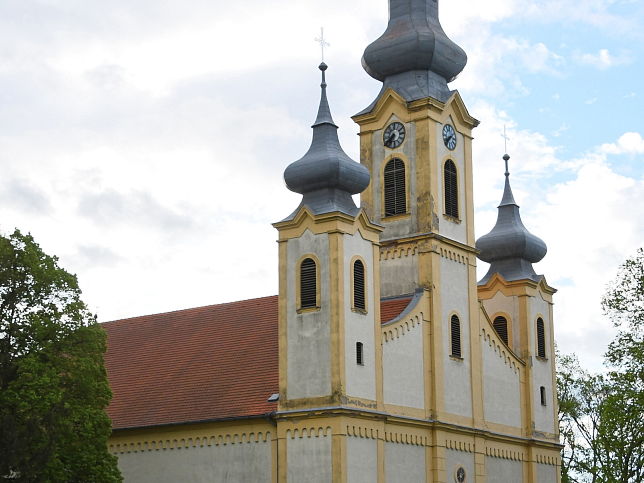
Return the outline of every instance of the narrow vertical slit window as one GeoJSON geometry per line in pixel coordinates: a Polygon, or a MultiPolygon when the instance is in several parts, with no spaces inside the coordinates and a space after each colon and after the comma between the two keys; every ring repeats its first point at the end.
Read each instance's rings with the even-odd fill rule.
{"type": "Polygon", "coordinates": [[[315,261],[311,258],[307,258],[302,261],[300,268],[300,308],[304,309],[317,307],[317,269],[315,261]]]}
{"type": "Polygon", "coordinates": [[[547,405],[546,396],[546,388],[543,386],[541,386],[540,389],[540,393],[541,405],[545,406],[547,405]]]}
{"type": "Polygon", "coordinates": [[[362,310],[366,310],[365,287],[365,270],[363,262],[360,260],[356,260],[353,265],[353,305],[355,309],[362,310]]]}
{"type": "Polygon", "coordinates": [[[451,346],[451,356],[459,358],[463,357],[462,356],[461,343],[461,336],[460,321],[457,315],[452,315],[450,322],[451,346]]]}
{"type": "Polygon", "coordinates": [[[406,186],[405,165],[401,159],[396,158],[389,161],[386,165],[384,171],[384,193],[385,217],[397,215],[406,213],[407,209],[406,204],[406,186]]]}
{"type": "Polygon", "coordinates": [[[544,322],[542,318],[538,318],[536,323],[537,327],[537,356],[542,358],[546,358],[545,337],[545,329],[544,322]]]}
{"type": "Polygon", "coordinates": [[[356,361],[357,365],[364,365],[363,350],[363,343],[361,342],[357,342],[356,345],[356,361]]]}
{"type": "Polygon", "coordinates": [[[509,343],[508,334],[508,323],[506,318],[502,316],[499,316],[494,319],[493,325],[496,332],[506,345],[510,344],[509,343]]]}
{"type": "Polygon", "coordinates": [[[458,202],[458,195],[457,172],[455,164],[452,160],[447,160],[444,166],[444,184],[445,206],[445,214],[451,217],[458,219],[459,215],[458,202]]]}

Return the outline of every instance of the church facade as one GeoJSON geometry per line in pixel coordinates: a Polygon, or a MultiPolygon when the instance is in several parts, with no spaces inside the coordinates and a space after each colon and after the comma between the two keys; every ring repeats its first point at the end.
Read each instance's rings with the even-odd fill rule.
{"type": "Polygon", "coordinates": [[[479,122],[469,114],[461,96],[447,86],[465,67],[466,54],[446,36],[438,20],[438,0],[390,0],[390,21],[384,34],[364,51],[363,67],[384,86],[372,104],[353,118],[360,128],[360,164],[350,159],[341,148],[327,98],[326,65],[321,63],[321,98],[310,150],[285,170],[287,188],[302,195],[302,201],[288,217],[274,224],[279,236],[279,295],[107,323],[108,341],[107,366],[114,397],[108,411],[114,424],[109,449],[118,456],[125,481],[306,482],[392,483],[429,482],[506,482],[547,483],[560,481],[560,457],[554,360],[553,297],[555,291],[531,266],[546,255],[546,244],[526,230],[511,191],[506,154],[505,187],[495,228],[477,241],[474,234],[472,134],[479,122]],[[478,282],[476,272],[477,257],[491,264],[487,275],[478,282]],[[360,192],[360,208],[351,198],[360,192]]]}

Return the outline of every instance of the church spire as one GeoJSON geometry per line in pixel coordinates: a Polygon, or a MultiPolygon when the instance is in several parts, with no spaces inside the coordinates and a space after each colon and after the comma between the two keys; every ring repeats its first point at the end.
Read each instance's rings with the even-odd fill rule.
{"type": "Polygon", "coordinates": [[[478,284],[485,284],[491,278],[494,273],[499,273],[508,281],[527,279],[535,281],[539,279],[531,264],[536,263],[543,259],[547,251],[546,244],[539,238],[528,231],[523,224],[520,215],[519,208],[514,199],[510,184],[508,164],[510,156],[506,154],[503,158],[506,165],[504,194],[501,203],[498,207],[498,216],[496,224],[491,232],[477,240],[476,247],[480,252],[478,258],[491,264],[489,271],[478,284]]]}
{"type": "Polygon", "coordinates": [[[302,194],[303,198],[299,208],[286,219],[292,218],[302,206],[306,206],[314,214],[340,212],[354,216],[359,212],[351,196],[361,192],[369,185],[370,175],[366,167],[352,160],[343,150],[339,142],[336,125],[332,119],[326,92],[327,87],[325,74],[328,67],[323,61],[318,68],[322,71],[321,97],[317,117],[313,127],[313,138],[309,150],[302,158],[288,166],[284,173],[284,179],[288,188],[292,191],[302,194]]]}
{"type": "Polygon", "coordinates": [[[466,65],[467,57],[464,51],[445,34],[438,18],[438,0],[389,0],[390,19],[387,28],[381,37],[368,46],[363,55],[362,64],[367,73],[376,79],[384,82],[384,89],[391,87],[409,101],[427,97],[433,97],[444,102],[449,98],[450,92],[447,84],[456,78],[466,65]]]}

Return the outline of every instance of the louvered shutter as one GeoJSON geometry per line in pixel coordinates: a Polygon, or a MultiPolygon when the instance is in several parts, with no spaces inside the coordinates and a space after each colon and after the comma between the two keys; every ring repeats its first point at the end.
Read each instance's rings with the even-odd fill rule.
{"type": "Polygon", "coordinates": [[[508,335],[508,329],[507,320],[504,316],[500,316],[495,318],[493,324],[494,328],[500,337],[505,343],[506,345],[509,344],[508,335]]]}
{"type": "Polygon", "coordinates": [[[546,358],[545,341],[545,331],[544,322],[541,318],[537,318],[537,353],[538,357],[546,358]]]}
{"type": "Polygon", "coordinates": [[[451,318],[450,326],[451,334],[451,355],[455,357],[462,357],[461,346],[461,339],[460,322],[459,318],[454,314],[451,318]]]}
{"type": "Polygon", "coordinates": [[[384,192],[385,216],[392,216],[406,213],[406,186],[405,167],[403,161],[397,158],[389,161],[386,166],[384,172],[384,192]]]}
{"type": "Polygon", "coordinates": [[[364,266],[361,260],[355,260],[353,268],[353,279],[354,285],[353,289],[354,301],[354,308],[364,310],[366,310],[365,295],[365,273],[364,266]]]}
{"type": "Polygon", "coordinates": [[[317,285],[316,265],[314,260],[308,258],[302,261],[300,269],[300,308],[314,308],[317,304],[317,290],[316,283],[317,285]]]}
{"type": "Polygon", "coordinates": [[[444,181],[445,211],[446,215],[451,216],[455,218],[459,218],[458,201],[457,176],[456,167],[452,160],[447,160],[444,167],[444,181]]]}

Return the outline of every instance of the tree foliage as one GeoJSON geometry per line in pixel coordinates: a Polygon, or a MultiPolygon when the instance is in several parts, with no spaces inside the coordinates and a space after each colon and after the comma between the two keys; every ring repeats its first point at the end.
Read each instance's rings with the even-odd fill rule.
{"type": "Polygon", "coordinates": [[[625,262],[620,268],[616,280],[611,283],[602,303],[604,312],[618,329],[618,334],[610,344],[605,357],[607,373],[599,375],[592,375],[583,370],[574,356],[558,356],[558,381],[560,420],[560,434],[565,447],[562,453],[562,482],[627,483],[644,481],[644,251],[640,248],[636,255],[625,262]]]}
{"type": "Polygon", "coordinates": [[[103,360],[106,344],[105,333],[82,301],[76,277],[58,266],[57,258],[46,255],[31,237],[16,230],[11,236],[0,236],[0,455],[0,479],[24,482],[104,482],[121,481],[115,458],[107,452],[107,439],[110,434],[110,422],[104,410],[111,396],[103,360]]]}

